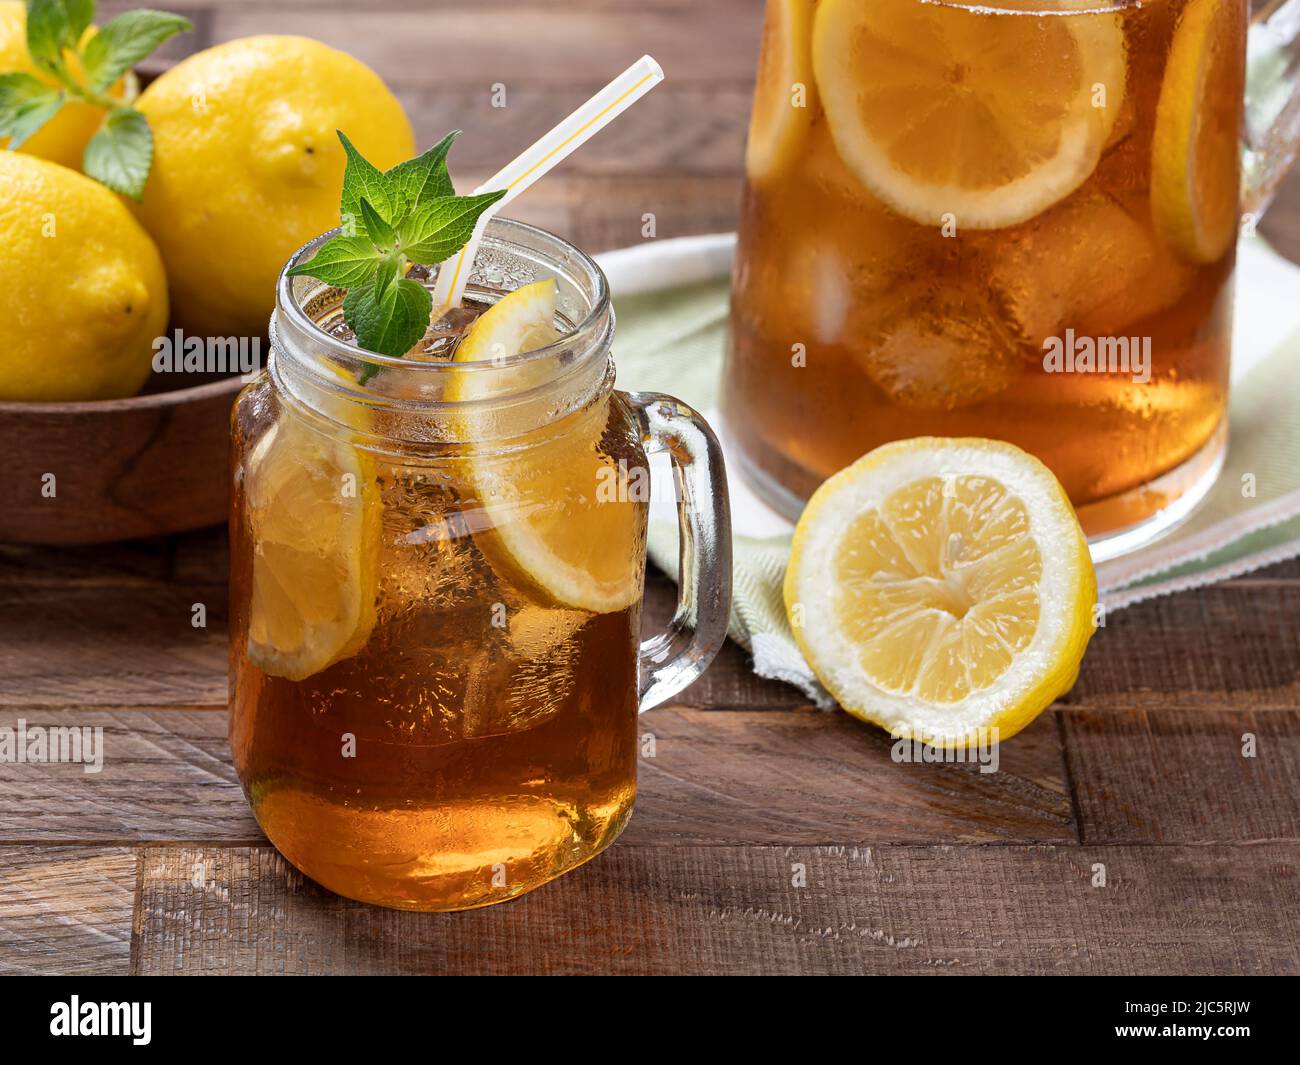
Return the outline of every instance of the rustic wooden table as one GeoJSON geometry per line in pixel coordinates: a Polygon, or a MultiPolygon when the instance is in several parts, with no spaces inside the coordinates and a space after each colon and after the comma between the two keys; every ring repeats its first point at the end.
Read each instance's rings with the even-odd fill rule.
{"type": "MultiPolygon", "coordinates": [[[[0,764],[0,973],[762,972],[905,973],[1293,973],[1300,969],[1300,564],[1294,563],[1119,612],[1095,638],[1075,691],[1003,750],[1001,773],[892,763],[888,737],[841,714],[815,711],[790,688],[756,679],[734,644],[684,696],[642,719],[655,738],[655,757],[642,760],[636,816],[620,841],[596,862],[511,904],[459,915],[419,915],[370,908],[329,895],[286,865],[260,834],[239,789],[226,747],[225,534],[215,529],[166,541],[72,550],[0,546],[0,723],[103,725],[105,770],[0,764]],[[1257,736],[1258,757],[1242,758],[1243,734],[1257,736]],[[205,604],[207,628],[191,626],[193,604],[205,604]]],[[[659,238],[730,228],[734,214],[758,27],[759,0],[572,0],[564,5],[486,0],[430,6],[418,0],[377,0],[358,10],[337,0],[167,2],[194,13],[197,31],[171,54],[254,32],[305,32],[352,51],[378,68],[403,96],[424,145],[454,126],[468,130],[452,162],[462,178],[483,177],[641,51],[657,54],[671,80],[519,203],[516,213],[596,250],[639,241],[643,213],[656,213],[659,238]],[[508,107],[490,106],[494,82],[506,85],[508,107]]],[[[1300,185],[1293,183],[1269,220],[1268,234],[1300,259],[1300,185]]],[[[661,622],[674,596],[667,578],[650,577],[649,623],[661,622]]]]}

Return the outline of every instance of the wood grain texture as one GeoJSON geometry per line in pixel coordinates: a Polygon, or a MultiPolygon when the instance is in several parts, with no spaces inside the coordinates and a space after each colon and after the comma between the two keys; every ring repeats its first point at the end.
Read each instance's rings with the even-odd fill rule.
{"type": "MultiPolygon", "coordinates": [[[[745,652],[730,642],[702,680],[640,723],[655,752],[642,760],[637,812],[621,841],[585,868],[509,905],[459,915],[419,915],[370,908],[330,895],[287,866],[262,839],[236,781],[226,748],[225,533],[213,530],[91,549],[0,546],[0,726],[17,721],[103,725],[108,749],[104,772],[88,776],[78,766],[0,766],[0,972],[284,973],[319,972],[1297,973],[1300,969],[1300,560],[1115,614],[1093,643],[1075,692],[1003,749],[1001,772],[893,764],[885,735],[842,714],[813,712],[794,688],[755,677],[745,652]],[[190,627],[192,603],[208,605],[208,628],[190,627]],[[1241,758],[1243,731],[1258,736],[1258,758],[1241,758]],[[1096,862],[1105,864],[1109,887],[1091,887],[1096,862]],[[795,865],[805,866],[807,887],[793,886],[795,865]]],[[[665,65],[669,81],[509,209],[594,251],[642,242],[645,213],[654,214],[656,239],[730,229],[735,222],[761,0],[476,0],[374,0],[360,16],[353,0],[176,0],[196,29],[164,45],[163,64],[239,33],[303,32],[347,49],[378,69],[406,105],[422,145],[454,127],[467,129],[451,160],[460,187],[475,185],[638,54],[651,50],[665,65]],[[492,107],[493,83],[505,84],[507,107],[492,107]]],[[[1300,173],[1287,182],[1262,230],[1283,252],[1300,261],[1300,173]]],[[[662,624],[677,592],[655,571],[648,576],[646,627],[662,624]]],[[[139,4],[132,0],[104,0],[99,18],[139,4]]]]}
{"type": "Polygon", "coordinates": [[[486,10],[476,3],[442,2],[436,9],[369,11],[360,32],[355,9],[297,6],[250,10],[213,6],[210,34],[217,41],[258,33],[304,34],[344,50],[381,72],[390,87],[468,85],[488,89],[495,83],[603,84],[644,53],[654,54],[674,82],[685,83],[752,82],[763,14],[759,4],[727,2],[694,5],[689,11],[656,8],[652,5],[585,8],[563,4],[519,3],[486,10]]]}
{"type": "MultiPolygon", "coordinates": [[[[1104,710],[1157,709],[1207,709],[1290,710],[1300,706],[1300,584],[1285,566],[1253,576],[1139,604],[1114,613],[1090,643],[1076,686],[1060,704],[1068,707],[1104,710]]],[[[724,652],[704,676],[678,699],[690,706],[786,709],[807,705],[807,700],[797,689],[754,676],[746,655],[724,652]]]]}
{"type": "Polygon", "coordinates": [[[1247,713],[1219,711],[1164,711],[1065,711],[1058,713],[1069,772],[1077,801],[1080,835],[1085,843],[1131,843],[1300,842],[1300,712],[1247,713]],[[1247,756],[1246,736],[1254,736],[1254,756],[1247,756]]]}
{"type": "MultiPolygon", "coordinates": [[[[753,87],[748,83],[702,85],[669,79],[638,103],[633,111],[598,133],[543,183],[576,175],[662,176],[668,178],[713,174],[736,175],[742,158],[753,87]]],[[[462,190],[468,191],[471,173],[488,177],[581,104],[618,71],[614,69],[586,83],[555,85],[525,83],[505,89],[504,106],[495,106],[491,85],[398,86],[397,94],[412,119],[418,146],[435,143],[452,128],[465,130],[450,155],[450,167],[462,190]]]]}
{"type": "Polygon", "coordinates": [[[1254,847],[1096,847],[664,848],[618,845],[571,875],[506,905],[452,915],[413,914],[366,907],[327,893],[291,869],[271,848],[154,848],[145,851],[136,961],[140,973],[487,973],[924,974],[1013,972],[1026,974],[1295,973],[1300,932],[1300,846],[1271,844],[1254,847]],[[1108,887],[1093,887],[1095,862],[1104,864],[1108,887]],[[802,865],[806,886],[795,887],[802,865]]]}
{"type": "Polygon", "coordinates": [[[669,179],[577,176],[568,182],[577,204],[595,203],[605,205],[600,209],[576,209],[568,238],[581,247],[594,252],[642,243],[648,239],[643,232],[649,214],[653,216],[654,240],[733,229],[742,189],[741,178],[732,175],[706,176],[682,176],[669,179]]]}
{"type": "Polygon", "coordinates": [[[0,543],[0,590],[19,586],[54,588],[76,585],[91,586],[156,583],[167,578],[172,551],[170,541],[162,537],[111,545],[76,546],[52,546],[0,543]]]}
{"type": "MultiPolygon", "coordinates": [[[[24,548],[0,552],[0,630],[10,635],[0,646],[0,705],[124,707],[225,705],[225,534],[215,530],[177,540],[167,561],[128,546],[104,552],[106,576],[98,579],[94,556],[67,554],[53,576],[43,574],[46,555],[30,556],[24,548]],[[196,601],[208,607],[208,628],[193,629],[189,619],[196,601]],[[168,566],[170,582],[157,581],[157,569],[168,566]],[[133,566],[148,576],[131,576],[133,566]]],[[[1141,604],[1113,614],[1090,648],[1077,685],[1062,705],[1096,710],[1169,709],[1289,710],[1300,705],[1300,580],[1283,575],[1263,575],[1141,604]]],[[[808,706],[806,698],[793,687],[756,677],[744,650],[729,643],[707,673],[674,701],[681,706],[720,709],[794,709],[808,706]]],[[[671,579],[652,569],[647,582],[646,630],[654,630],[670,614],[676,591],[671,579]]]]}
{"type": "Polygon", "coordinates": [[[1064,702],[1072,707],[1131,709],[1235,708],[1255,710],[1294,709],[1300,705],[1300,585],[1240,587],[1228,584],[1152,600],[1115,613],[1094,637],[1077,684],[1064,702]]]}
{"type": "MultiPolygon", "coordinates": [[[[975,766],[898,765],[891,760],[889,737],[838,712],[720,714],[662,707],[643,719],[637,809],[626,835],[629,842],[657,846],[911,842],[1073,841],[1076,837],[1056,730],[1050,718],[1040,720],[1000,753],[999,772],[984,774],[975,766]]],[[[87,774],[80,765],[0,764],[0,842],[152,842],[207,841],[223,845],[262,840],[227,753],[226,714],[201,711],[37,711],[0,713],[0,726],[71,726],[103,729],[103,771],[87,774]]]]}
{"type": "Polygon", "coordinates": [[[22,764],[0,761],[0,842],[113,842],[202,840],[257,842],[263,838],[240,789],[229,754],[225,713],[172,709],[161,713],[64,710],[49,712],[38,709],[19,713],[0,710],[0,725],[17,730],[20,717],[29,729],[38,726],[102,729],[102,770],[90,773],[80,764],[22,764]]]}
{"type": "Polygon", "coordinates": [[[674,845],[1036,841],[1074,841],[1076,837],[1056,733],[1050,717],[1041,719],[1001,750],[998,771],[985,774],[974,765],[922,765],[894,763],[889,735],[838,711],[708,713],[704,711],[660,708],[641,718],[642,746],[636,813],[625,835],[628,843],[674,845]],[[645,757],[648,737],[653,737],[654,757],[645,757]]]}
{"type": "Polygon", "coordinates": [[[130,967],[133,915],[137,883],[137,864],[134,852],[126,848],[0,846],[0,975],[97,975],[126,974],[130,967]]]}
{"type": "Polygon", "coordinates": [[[0,584],[0,706],[89,708],[128,706],[226,704],[226,585],[189,585],[126,581],[120,583],[47,585],[24,582],[0,584]],[[196,603],[206,608],[206,628],[194,627],[196,603]]]}
{"type": "Polygon", "coordinates": [[[226,510],[228,491],[229,410],[241,383],[234,379],[175,391],[88,403],[0,403],[0,451],[6,458],[0,469],[0,540],[52,544],[86,544],[166,534],[218,522],[226,510]]]}

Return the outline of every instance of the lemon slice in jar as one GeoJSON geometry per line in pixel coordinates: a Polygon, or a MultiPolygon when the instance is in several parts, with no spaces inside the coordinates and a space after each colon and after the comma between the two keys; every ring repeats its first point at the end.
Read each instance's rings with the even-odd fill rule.
{"type": "Polygon", "coordinates": [[[312,428],[301,416],[283,408],[278,418],[249,454],[244,476],[245,510],[253,549],[248,642],[248,660],[269,675],[300,681],[363,649],[376,620],[381,511],[373,461],[350,443],[312,428]]]}
{"type": "Polygon", "coordinates": [[[1237,238],[1240,159],[1237,149],[1243,72],[1241,40],[1247,15],[1244,0],[1192,0],[1181,16],[1169,54],[1159,99],[1153,140],[1151,189],[1153,217],[1169,245],[1192,263],[1210,263],[1220,258],[1237,238]]]}
{"type": "Polygon", "coordinates": [[[1126,77],[1124,37],[1117,15],[1106,12],[1014,14],[905,0],[823,0],[813,26],[812,55],[819,95],[834,142],[845,164],[873,194],[904,217],[925,225],[940,225],[951,216],[959,227],[985,230],[1013,226],[1034,217],[1081,186],[1093,172],[1122,108],[1126,77]]]}
{"type": "Polygon", "coordinates": [[[751,180],[759,182],[783,172],[797,159],[811,124],[811,116],[815,107],[815,86],[810,57],[810,43],[814,0],[770,0],[767,4],[756,86],[746,151],[746,173],[751,180]]]}
{"type": "MultiPolygon", "coordinates": [[[[644,509],[632,503],[628,482],[631,471],[600,449],[608,410],[603,402],[541,427],[514,448],[485,447],[466,461],[466,476],[477,495],[484,519],[475,526],[475,538],[495,568],[555,605],[603,614],[624,609],[640,599],[643,573],[639,546],[644,536],[644,509]]],[[[452,380],[447,397],[455,402],[491,404],[490,395],[500,389],[471,368],[471,364],[507,360],[499,372],[514,375],[510,390],[515,395],[547,383],[555,370],[551,360],[508,362],[512,357],[541,348],[561,338],[556,326],[557,290],[553,279],[526,285],[506,295],[475,321],[454,352],[453,361],[468,370],[452,380]]],[[[489,440],[491,412],[470,406],[457,416],[461,437],[472,442],[489,440]]]]}
{"type": "Polygon", "coordinates": [[[1063,487],[1040,461],[1008,443],[984,439],[918,438],[881,446],[827,481],[813,496],[797,526],[783,592],[795,638],[818,677],[846,711],[899,735],[949,747],[967,747],[985,730],[997,729],[997,740],[1013,736],[1072,685],[1095,624],[1096,583],[1086,541],[1063,487]]]}

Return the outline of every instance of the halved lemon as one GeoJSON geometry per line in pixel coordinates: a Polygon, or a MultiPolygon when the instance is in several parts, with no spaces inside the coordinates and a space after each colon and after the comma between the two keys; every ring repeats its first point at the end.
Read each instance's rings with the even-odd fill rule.
{"type": "Polygon", "coordinates": [[[1005,15],[978,9],[905,0],[823,0],[813,26],[812,54],[819,95],[836,145],[844,161],[870,191],[903,216],[926,225],[940,225],[950,214],[961,228],[996,229],[1024,222],[1070,194],[1092,174],[1124,104],[1126,73],[1123,33],[1115,14],[1102,12],[1005,15]]]}
{"type": "Polygon", "coordinates": [[[1235,241],[1238,223],[1240,159],[1238,149],[1244,59],[1242,44],[1247,14],[1245,0],[1193,0],[1183,12],[1174,36],[1157,107],[1153,145],[1151,191],[1153,216],[1168,244],[1191,262],[1206,263],[1219,259],[1235,241]]]}
{"type": "Polygon", "coordinates": [[[245,476],[246,510],[253,550],[248,646],[248,659],[267,674],[300,681],[357,652],[366,644],[375,621],[381,510],[372,462],[348,443],[309,427],[300,416],[285,409],[249,455],[245,476]]]}
{"type": "Polygon", "coordinates": [[[810,42],[814,0],[770,0],[767,4],[755,94],[746,150],[746,172],[751,180],[761,181],[784,171],[798,156],[809,129],[816,102],[816,89],[810,58],[810,42]]]}
{"type": "Polygon", "coordinates": [[[918,438],[881,446],[827,481],[812,497],[796,529],[783,593],[795,638],[816,674],[844,709],[897,735],[948,747],[964,747],[992,728],[1000,740],[1014,735],[1072,685],[1095,623],[1096,583],[1086,541],[1063,487],[1040,461],[1008,443],[984,439],[918,438]]]}
{"type": "MultiPolygon", "coordinates": [[[[622,610],[640,599],[642,584],[639,544],[644,535],[645,509],[636,505],[629,483],[636,473],[601,450],[609,409],[602,401],[538,430],[528,445],[494,455],[486,451],[467,460],[467,477],[477,493],[486,518],[474,535],[491,562],[556,605],[599,613],[622,610]]],[[[560,338],[556,323],[557,292],[554,280],[530,284],[506,295],[475,322],[456,350],[453,362],[467,364],[504,359],[540,348],[560,338]]],[[[469,404],[485,400],[494,387],[472,370],[457,376],[449,389],[449,399],[469,404]]],[[[516,395],[550,378],[554,363],[544,360],[502,367],[516,378],[510,391],[516,395]]],[[[492,413],[470,405],[462,416],[461,432],[466,440],[484,439],[492,413]]],[[[546,398],[537,399],[539,421],[546,421],[546,398]]]]}

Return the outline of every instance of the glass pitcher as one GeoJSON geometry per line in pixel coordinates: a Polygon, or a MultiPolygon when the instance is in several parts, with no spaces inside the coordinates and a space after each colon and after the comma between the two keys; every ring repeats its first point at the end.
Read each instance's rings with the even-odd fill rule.
{"type": "Polygon", "coordinates": [[[793,517],[822,480],[883,442],[920,435],[993,437],[1011,441],[1046,461],[1071,495],[1098,560],[1133,549],[1185,517],[1210,488],[1224,458],[1236,239],[1243,214],[1253,226],[1300,143],[1296,64],[1300,0],[1275,4],[1256,18],[1250,33],[1250,89],[1243,122],[1249,14],[1244,0],[769,0],[748,149],[722,407],[744,474],[769,501],[793,517]]]}

